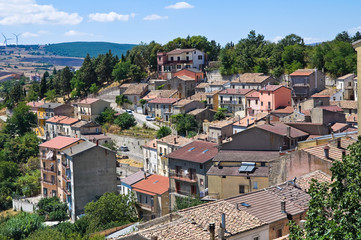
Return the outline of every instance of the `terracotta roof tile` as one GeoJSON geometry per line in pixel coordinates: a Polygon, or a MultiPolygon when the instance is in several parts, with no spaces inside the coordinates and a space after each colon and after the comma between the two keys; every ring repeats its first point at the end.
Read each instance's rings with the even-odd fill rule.
{"type": "Polygon", "coordinates": [[[68,116],[55,116],[47,120],[46,121],[46,122],[53,123],[65,124],[70,125],[75,123],[79,121],[79,119],[67,117],[68,116]]]}
{"type": "Polygon", "coordinates": [[[196,88],[197,89],[202,89],[206,87],[209,87],[211,85],[208,83],[201,83],[197,85],[196,88]]]}
{"type": "Polygon", "coordinates": [[[222,128],[230,125],[234,123],[235,121],[232,119],[228,120],[214,121],[210,123],[209,127],[216,128],[222,128]]]}
{"type": "Polygon", "coordinates": [[[287,107],[277,109],[273,111],[272,112],[272,113],[287,114],[292,114],[294,112],[294,108],[291,106],[285,106],[287,107]]]}
{"type": "Polygon", "coordinates": [[[235,95],[245,95],[251,92],[252,91],[256,91],[252,89],[237,89],[229,88],[231,89],[226,89],[221,91],[221,92],[218,93],[221,95],[228,95],[226,94],[235,95]]]}
{"type": "Polygon", "coordinates": [[[179,49],[175,49],[169,52],[167,52],[167,55],[173,55],[180,54],[184,52],[191,52],[195,50],[196,50],[196,48],[182,49],[181,49],[177,48],[179,49]]]}
{"type": "Polygon", "coordinates": [[[272,77],[262,74],[264,73],[245,73],[241,75],[239,79],[233,80],[232,83],[256,83],[260,84],[272,77]]]}
{"type": "Polygon", "coordinates": [[[157,147],[157,139],[154,139],[150,141],[143,145],[143,148],[146,148],[155,149],[156,151],[157,147]]]}
{"type": "Polygon", "coordinates": [[[319,182],[323,182],[332,183],[331,176],[327,174],[320,170],[319,170],[312,172],[302,176],[296,179],[296,185],[298,186],[303,190],[307,192],[309,190],[311,182],[314,178],[316,180],[319,182]]]}
{"type": "Polygon", "coordinates": [[[329,89],[325,89],[318,93],[312,95],[311,97],[316,98],[325,98],[330,97],[336,93],[337,93],[337,90],[332,88],[327,88],[329,89]]]}
{"type": "Polygon", "coordinates": [[[157,98],[171,98],[176,95],[178,91],[176,90],[151,90],[143,99],[147,100],[151,100],[157,98]]]}
{"type": "Polygon", "coordinates": [[[176,98],[156,98],[148,102],[151,104],[173,104],[175,103],[180,99],[176,98]]]}
{"type": "Polygon", "coordinates": [[[331,100],[330,105],[334,105],[342,108],[343,109],[357,109],[357,101],[347,100],[344,100],[340,101],[332,101],[331,100]]]}
{"type": "Polygon", "coordinates": [[[176,76],[176,78],[178,78],[184,81],[195,81],[195,79],[188,76],[182,75],[180,76],[176,76]]]}
{"type": "Polygon", "coordinates": [[[194,141],[175,151],[165,156],[169,158],[182,160],[187,161],[200,163],[204,163],[210,160],[212,160],[217,153],[218,151],[217,144],[209,142],[194,140],[196,141],[194,141]]]}
{"type": "Polygon", "coordinates": [[[337,112],[343,112],[345,111],[341,108],[335,105],[331,105],[333,106],[320,106],[317,108],[321,108],[328,111],[337,112]]]}
{"type": "Polygon", "coordinates": [[[181,100],[173,104],[173,106],[178,106],[182,107],[187,105],[197,100],[185,99],[181,99],[181,100]]]}
{"type": "Polygon", "coordinates": [[[331,126],[333,132],[339,132],[345,130],[347,128],[348,128],[349,125],[345,123],[335,123],[336,124],[332,125],[332,128],[331,126]]]}
{"type": "Polygon", "coordinates": [[[281,85],[267,85],[263,88],[260,88],[259,90],[260,92],[267,91],[275,91],[283,87],[287,88],[285,86],[281,85]]]}
{"type": "Polygon", "coordinates": [[[82,100],[78,103],[85,104],[92,104],[98,101],[99,100],[101,99],[91,98],[87,98],[82,100]]]}
{"type": "Polygon", "coordinates": [[[78,138],[74,138],[62,136],[58,136],[54,138],[39,145],[39,147],[44,147],[48,148],[61,149],[72,144],[77,143],[75,142],[82,140],[78,138]]]}
{"type": "Polygon", "coordinates": [[[194,140],[177,135],[169,135],[167,136],[157,140],[157,144],[160,143],[165,143],[169,145],[176,146],[184,146],[194,140]]]}
{"type": "MultiPolygon", "coordinates": [[[[272,132],[279,135],[286,136],[287,136],[287,125],[283,123],[278,123],[274,124],[265,124],[260,126],[256,126],[256,127],[267,131],[272,132]]],[[[296,138],[305,136],[310,135],[307,133],[292,127],[290,127],[291,129],[291,136],[292,138],[296,138]]]]}
{"type": "Polygon", "coordinates": [[[137,84],[133,84],[126,89],[123,94],[124,95],[140,95],[144,93],[148,87],[148,84],[144,83],[141,83],[137,84]]]}
{"type": "Polygon", "coordinates": [[[169,190],[169,178],[164,176],[156,175],[152,175],[142,180],[133,185],[132,188],[135,191],[140,191],[148,193],[152,195],[156,194],[161,195],[169,190]]]}
{"type": "Polygon", "coordinates": [[[351,77],[354,78],[355,75],[351,73],[349,74],[347,74],[336,79],[340,80],[344,80],[351,77]]]}
{"type": "Polygon", "coordinates": [[[291,76],[308,76],[312,74],[314,71],[315,73],[315,69],[299,69],[294,72],[289,75],[291,76]]]}

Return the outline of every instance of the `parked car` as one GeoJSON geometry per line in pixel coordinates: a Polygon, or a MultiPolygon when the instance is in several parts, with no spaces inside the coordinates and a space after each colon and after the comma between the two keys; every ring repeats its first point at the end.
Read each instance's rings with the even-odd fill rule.
{"type": "Polygon", "coordinates": [[[126,109],[126,112],[131,115],[133,115],[133,111],[129,109],[126,109]]]}
{"type": "Polygon", "coordinates": [[[122,146],[118,149],[121,151],[129,151],[129,148],[126,146],[122,146]]]}
{"type": "Polygon", "coordinates": [[[146,120],[149,121],[155,121],[155,117],[151,116],[146,116],[146,120]]]}

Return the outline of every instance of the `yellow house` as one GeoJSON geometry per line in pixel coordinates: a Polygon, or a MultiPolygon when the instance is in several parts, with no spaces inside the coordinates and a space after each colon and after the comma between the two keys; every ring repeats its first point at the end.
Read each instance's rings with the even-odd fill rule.
{"type": "Polygon", "coordinates": [[[269,162],[279,157],[279,151],[240,151],[222,150],[214,158],[212,167],[207,171],[208,185],[208,192],[209,198],[216,199],[222,199],[232,197],[244,193],[256,191],[265,188],[269,186],[269,162]]]}
{"type": "MultiPolygon", "coordinates": [[[[357,89],[357,96],[360,96],[361,90],[361,84],[358,84],[361,74],[361,40],[359,40],[353,43],[352,44],[357,53],[357,77],[358,75],[357,81],[357,85],[356,83],[357,89]]],[[[361,111],[358,111],[358,122],[358,126],[361,126],[361,125],[359,122],[360,120],[361,122],[361,111]]],[[[357,108],[360,109],[361,109],[361,101],[357,101],[357,108]]],[[[358,128],[358,135],[361,135],[361,128],[358,128]]]]}

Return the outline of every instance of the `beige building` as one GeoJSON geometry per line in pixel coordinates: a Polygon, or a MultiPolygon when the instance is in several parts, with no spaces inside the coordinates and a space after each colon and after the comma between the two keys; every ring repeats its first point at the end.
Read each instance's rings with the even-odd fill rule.
{"type": "Polygon", "coordinates": [[[195,109],[199,109],[204,108],[205,104],[202,102],[195,100],[185,99],[183,99],[173,104],[173,114],[184,114],[189,112],[195,109]]]}
{"type": "Polygon", "coordinates": [[[123,94],[128,100],[132,102],[133,105],[137,104],[142,97],[145,96],[148,91],[148,84],[144,83],[141,83],[137,84],[130,84],[127,89],[123,92],[123,94]]]}
{"type": "Polygon", "coordinates": [[[190,139],[176,135],[169,135],[167,136],[157,140],[157,149],[158,159],[157,161],[159,165],[158,164],[157,170],[157,174],[165,176],[169,176],[169,165],[168,160],[165,156],[193,141],[194,140],[190,139]]]}
{"type": "Polygon", "coordinates": [[[75,104],[76,108],[76,112],[75,115],[78,119],[88,121],[94,121],[103,112],[105,108],[110,108],[110,102],[105,101],[100,99],[92,98],[86,98],[75,104]]]}
{"type": "Polygon", "coordinates": [[[173,115],[173,109],[172,105],[178,101],[180,99],[174,98],[156,98],[148,102],[149,112],[151,114],[158,118],[162,119],[164,121],[168,121],[170,120],[170,116],[173,115]]]}

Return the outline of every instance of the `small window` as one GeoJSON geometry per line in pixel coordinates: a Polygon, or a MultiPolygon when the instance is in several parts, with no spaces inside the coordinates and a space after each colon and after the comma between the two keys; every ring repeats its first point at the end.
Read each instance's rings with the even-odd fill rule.
{"type": "Polygon", "coordinates": [[[258,182],[256,181],[254,182],[253,183],[253,189],[258,189],[258,182]]]}
{"type": "Polygon", "coordinates": [[[239,185],[239,193],[245,193],[245,189],[244,185],[239,185]]]}
{"type": "Polygon", "coordinates": [[[200,164],[200,169],[203,169],[203,164],[200,164]]]}
{"type": "Polygon", "coordinates": [[[200,186],[202,186],[203,188],[204,184],[204,180],[202,179],[200,179],[200,186]]]}
{"type": "Polygon", "coordinates": [[[263,101],[261,101],[261,106],[263,106],[263,101]]]}
{"type": "Polygon", "coordinates": [[[226,176],[222,176],[222,178],[226,178],[226,176]]]}
{"type": "Polygon", "coordinates": [[[180,61],[180,57],[178,55],[177,60],[178,61],[180,61]]]}
{"type": "Polygon", "coordinates": [[[259,239],[258,235],[257,237],[253,237],[253,240],[259,240],[259,239]]]}
{"type": "Polygon", "coordinates": [[[258,100],[255,100],[255,104],[257,105],[258,104],[258,100]]]}
{"type": "Polygon", "coordinates": [[[265,167],[266,165],[266,163],[265,162],[261,162],[261,167],[265,167]]]}
{"type": "Polygon", "coordinates": [[[181,69],[181,65],[177,65],[177,69],[181,69]]]}
{"type": "Polygon", "coordinates": [[[275,232],[277,233],[276,236],[278,238],[282,237],[282,229],[279,229],[275,232]]]}
{"type": "Polygon", "coordinates": [[[270,96],[270,92],[268,92],[268,96],[270,96]]]}
{"type": "Polygon", "coordinates": [[[200,55],[198,56],[198,60],[202,60],[203,58],[202,57],[204,56],[200,55]]]}

